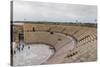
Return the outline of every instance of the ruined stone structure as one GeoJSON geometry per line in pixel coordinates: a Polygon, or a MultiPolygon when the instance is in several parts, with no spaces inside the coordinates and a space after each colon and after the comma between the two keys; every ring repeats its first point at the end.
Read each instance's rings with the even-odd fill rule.
{"type": "Polygon", "coordinates": [[[78,62],[82,62],[93,61],[97,60],[97,28],[93,27],[86,27],[70,25],[62,25],[58,24],[60,25],[52,24],[36,24],[28,23],[24,23],[23,27],[23,31],[24,41],[26,45],[31,44],[44,44],[52,46],[55,51],[54,55],[52,56],[44,63],[42,64],[54,64],[63,63],[78,62]]]}

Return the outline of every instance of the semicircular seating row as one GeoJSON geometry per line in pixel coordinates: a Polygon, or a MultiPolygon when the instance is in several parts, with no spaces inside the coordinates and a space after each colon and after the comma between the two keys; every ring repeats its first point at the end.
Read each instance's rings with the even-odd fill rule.
{"type": "Polygon", "coordinates": [[[46,63],[47,64],[59,63],[72,62],[87,61],[91,61],[96,60],[97,56],[96,57],[97,53],[96,55],[97,39],[97,33],[96,28],[81,27],[79,26],[72,26],[56,25],[35,24],[27,25],[28,24],[24,25],[24,39],[25,43],[29,44],[30,43],[44,43],[50,45],[54,47],[56,51],[54,56],[53,56],[49,59],[48,60],[46,63]]]}

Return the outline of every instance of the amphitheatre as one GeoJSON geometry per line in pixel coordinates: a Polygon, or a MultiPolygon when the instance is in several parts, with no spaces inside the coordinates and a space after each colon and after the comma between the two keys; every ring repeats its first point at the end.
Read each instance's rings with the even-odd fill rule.
{"type": "Polygon", "coordinates": [[[83,24],[77,23],[79,24],[71,23],[48,23],[50,22],[46,23],[36,22],[37,23],[29,22],[25,22],[27,23],[21,22],[23,23],[19,25],[15,24],[12,25],[13,29],[13,33],[12,50],[13,54],[12,52],[13,58],[12,57],[13,63],[13,65],[34,65],[51,64],[69,63],[83,62],[96,61],[97,59],[97,28],[96,24],[83,24]],[[20,47],[18,50],[19,45],[20,47]],[[23,44],[22,46],[20,45],[23,44]],[[21,51],[20,50],[21,47],[21,51]],[[19,53],[18,51],[19,49],[19,53]],[[34,53],[36,54],[33,54],[34,53]]]}

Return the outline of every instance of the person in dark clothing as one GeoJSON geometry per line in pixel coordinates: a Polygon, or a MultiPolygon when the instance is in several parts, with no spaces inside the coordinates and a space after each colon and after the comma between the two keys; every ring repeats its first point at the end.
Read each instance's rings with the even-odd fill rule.
{"type": "Polygon", "coordinates": [[[24,48],[24,45],[22,45],[22,48],[24,48]]]}
{"type": "Polygon", "coordinates": [[[20,47],[17,47],[17,49],[20,53],[20,47]]]}
{"type": "Polygon", "coordinates": [[[30,49],[30,46],[28,46],[28,49],[30,49]]]}

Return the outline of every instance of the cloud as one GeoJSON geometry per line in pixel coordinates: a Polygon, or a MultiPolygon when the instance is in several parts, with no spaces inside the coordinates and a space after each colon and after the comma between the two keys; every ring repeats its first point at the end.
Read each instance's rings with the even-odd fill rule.
{"type": "Polygon", "coordinates": [[[75,22],[77,20],[81,22],[88,22],[95,23],[94,20],[97,19],[97,6],[89,5],[81,5],[65,4],[50,3],[36,2],[32,2],[18,1],[14,1],[13,12],[13,20],[16,21],[23,21],[25,19],[26,19],[25,21],[52,21],[65,22],[69,21],[70,22],[75,22]]]}

